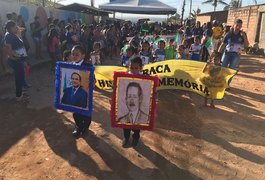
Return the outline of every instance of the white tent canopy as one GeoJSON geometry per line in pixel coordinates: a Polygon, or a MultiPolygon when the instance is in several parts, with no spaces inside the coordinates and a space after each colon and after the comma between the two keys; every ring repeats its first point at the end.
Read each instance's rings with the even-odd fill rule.
{"type": "Polygon", "coordinates": [[[111,0],[110,3],[102,4],[104,5],[99,5],[99,8],[104,10],[118,12],[125,13],[144,14],[174,14],[176,13],[176,9],[161,2],[157,0],[111,0]]]}

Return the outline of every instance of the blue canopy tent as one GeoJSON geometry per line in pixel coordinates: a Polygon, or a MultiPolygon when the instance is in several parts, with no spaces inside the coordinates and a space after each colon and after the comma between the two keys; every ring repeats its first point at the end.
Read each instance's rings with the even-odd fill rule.
{"type": "Polygon", "coordinates": [[[164,15],[174,14],[176,13],[176,9],[157,0],[111,0],[110,2],[105,4],[99,5],[99,8],[105,10],[109,11],[125,13],[142,14],[164,15]]]}

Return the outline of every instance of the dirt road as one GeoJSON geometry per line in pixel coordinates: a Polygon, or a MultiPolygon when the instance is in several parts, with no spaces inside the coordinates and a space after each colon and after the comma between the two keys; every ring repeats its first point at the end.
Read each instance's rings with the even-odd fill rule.
{"type": "Polygon", "coordinates": [[[94,103],[93,120],[89,133],[83,138],[76,140],[71,137],[71,132],[75,129],[71,113],[53,109],[54,76],[49,70],[49,65],[33,70],[28,80],[32,85],[28,93],[30,97],[29,103],[16,103],[14,97],[14,77],[7,77],[0,80],[0,168],[0,180],[5,179],[101,179],[109,180],[139,179],[173,179],[265,179],[265,59],[245,56],[241,61],[239,74],[233,79],[231,91],[227,92],[224,99],[216,102],[216,109],[203,107],[203,98],[197,95],[176,91],[159,91],[158,98],[157,118],[155,122],[155,130],[151,132],[141,131],[141,141],[138,147],[125,149],[121,147],[122,129],[114,129],[110,127],[109,108],[110,91],[94,91],[94,103]]]}

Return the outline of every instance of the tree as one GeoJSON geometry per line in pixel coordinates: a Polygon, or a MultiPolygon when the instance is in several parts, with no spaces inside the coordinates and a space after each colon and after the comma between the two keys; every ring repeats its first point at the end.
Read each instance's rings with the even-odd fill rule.
{"type": "Polygon", "coordinates": [[[197,10],[193,10],[193,12],[191,14],[191,19],[196,19],[197,15],[201,12],[201,9],[197,8],[197,10]]]}
{"type": "Polygon", "coordinates": [[[55,7],[57,3],[61,2],[62,1],[64,0],[19,0],[19,2],[24,2],[26,1],[27,3],[39,6],[48,7],[55,7]]]}
{"type": "Polygon", "coordinates": [[[176,24],[180,22],[180,18],[181,18],[180,14],[177,13],[168,18],[166,22],[169,23],[167,22],[172,22],[176,24]]]}
{"type": "Polygon", "coordinates": [[[45,0],[47,1],[46,6],[50,7],[54,7],[55,8],[57,3],[62,2],[60,1],[65,1],[63,0],[45,0]]]}
{"type": "MultiPolygon", "coordinates": [[[[231,1],[227,7],[225,8],[228,9],[236,9],[242,7],[242,0],[231,0],[231,1]]],[[[257,4],[257,0],[252,0],[252,2],[256,5],[257,4]]]]}
{"type": "Polygon", "coordinates": [[[242,5],[242,0],[231,0],[230,5],[229,3],[229,8],[232,9],[236,9],[241,7],[242,5]]]}
{"type": "Polygon", "coordinates": [[[176,19],[180,19],[180,14],[177,13],[173,15],[169,18],[176,19]]]}
{"type": "Polygon", "coordinates": [[[181,26],[183,23],[184,16],[185,8],[185,0],[183,0],[182,10],[181,19],[181,26]]]}
{"type": "Polygon", "coordinates": [[[207,0],[201,3],[204,4],[212,4],[214,7],[214,11],[216,11],[216,8],[218,4],[227,5],[229,5],[227,3],[222,0],[207,0]]]}

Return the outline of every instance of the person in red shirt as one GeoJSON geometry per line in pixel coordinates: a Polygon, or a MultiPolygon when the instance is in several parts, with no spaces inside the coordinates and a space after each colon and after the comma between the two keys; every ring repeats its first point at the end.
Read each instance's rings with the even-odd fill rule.
{"type": "Polygon", "coordinates": [[[56,61],[59,60],[59,52],[60,52],[59,48],[59,44],[60,44],[58,31],[54,28],[53,28],[49,30],[48,37],[48,48],[49,54],[51,58],[52,62],[51,60],[51,70],[54,71],[56,61]]]}

